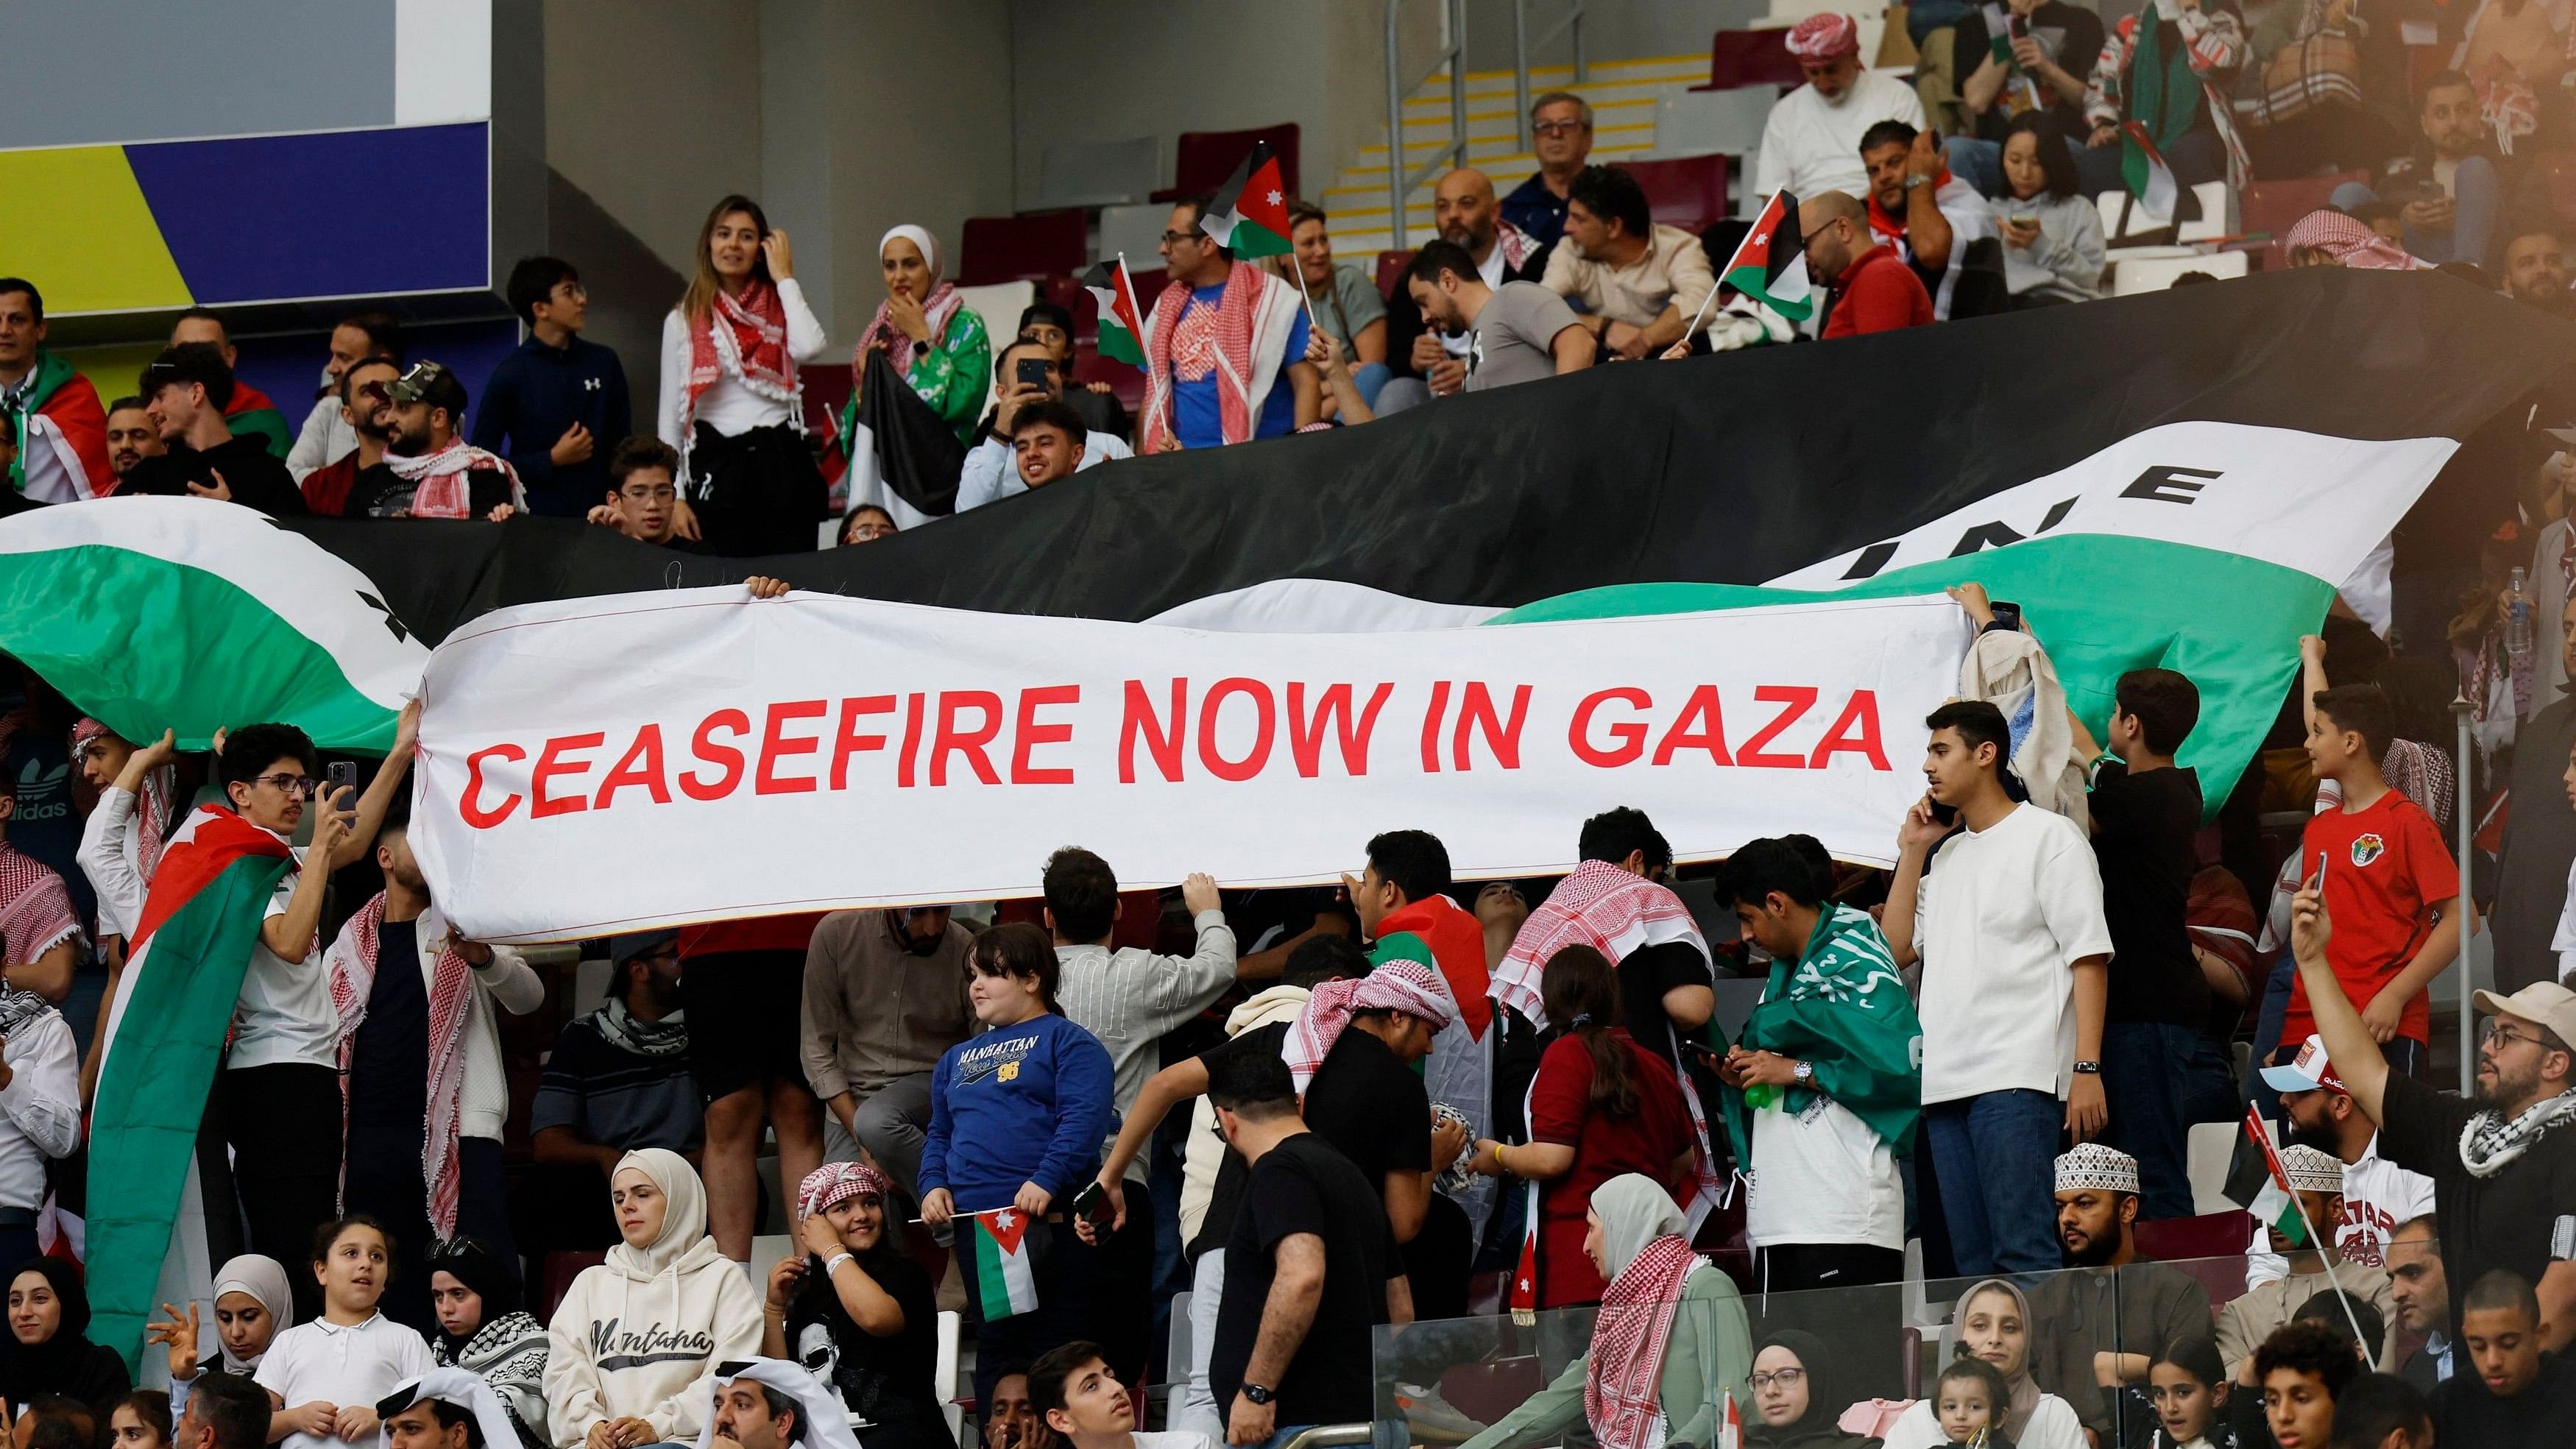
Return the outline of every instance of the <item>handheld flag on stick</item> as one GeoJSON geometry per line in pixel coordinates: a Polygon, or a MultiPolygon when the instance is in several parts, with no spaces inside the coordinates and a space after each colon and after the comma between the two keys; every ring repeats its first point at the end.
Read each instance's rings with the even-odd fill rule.
{"type": "MultiPolygon", "coordinates": [[[[2242,1126],[2262,1154],[2267,1174],[2250,1212],[2263,1222],[2282,1231],[2292,1248],[2327,1247],[2328,1243],[2308,1215],[2306,1207],[2289,1182],[2288,1173],[2258,1108],[2249,1105],[2242,1126]]],[[[2361,1328],[2347,1293],[2328,1258],[2325,1273],[2358,1343],[2376,1348],[2361,1328]]]]}
{"type": "Polygon", "coordinates": [[[1745,237],[1718,276],[1721,285],[1731,287],[1794,322],[1803,322],[1813,313],[1814,303],[1798,216],[1799,200],[1783,189],[1767,200],[1745,237]]]}
{"type": "Polygon", "coordinates": [[[2151,219],[2165,224],[2174,221],[2179,194],[2178,184],[2164,157],[2140,121],[2130,120],[2122,124],[2123,148],[2122,174],[2125,187],[2151,219]]]}
{"type": "Polygon", "coordinates": [[[1288,254],[1291,250],[1285,188],[1280,169],[1268,141],[1259,141],[1216,195],[1200,219],[1201,230],[1241,259],[1288,254]]]}
{"type": "Polygon", "coordinates": [[[1033,1312],[1039,1307],[1032,1263],[1025,1238],[1029,1223],[1027,1215],[1012,1207],[969,1216],[970,1232],[961,1242],[970,1244],[978,1309],[987,1321],[1033,1312]]]}
{"type": "Polygon", "coordinates": [[[1730,1390],[1725,1391],[1722,1411],[1712,1449],[1743,1449],[1743,1432],[1740,1412],[1730,1390]]]}
{"type": "Polygon", "coordinates": [[[1113,262],[1096,263],[1085,275],[1082,282],[1098,301],[1098,354],[1139,367],[1145,367],[1148,336],[1143,310],[1138,304],[1131,275],[1121,251],[1113,262]]]}

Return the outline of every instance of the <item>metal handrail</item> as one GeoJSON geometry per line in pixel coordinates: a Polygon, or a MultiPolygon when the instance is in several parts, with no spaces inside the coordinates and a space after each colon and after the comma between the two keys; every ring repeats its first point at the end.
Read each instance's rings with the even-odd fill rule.
{"type": "Polygon", "coordinates": [[[1555,25],[1533,43],[1527,36],[1526,0],[1514,0],[1514,64],[1517,137],[1520,149],[1526,153],[1532,149],[1533,138],[1530,128],[1531,97],[1529,79],[1531,50],[1547,46],[1560,34],[1570,32],[1573,58],[1573,80],[1578,86],[1586,82],[1588,71],[1581,24],[1586,8],[1586,0],[1570,0],[1566,14],[1555,25]]]}
{"type": "Polygon", "coordinates": [[[1282,1449],[1324,1449],[1328,1446],[1346,1446],[1366,1444],[1372,1442],[1374,1427],[1370,1422],[1334,1425],[1320,1425],[1305,1429],[1288,1441],[1282,1449]]]}
{"type": "Polygon", "coordinates": [[[1465,61],[1466,57],[1465,0],[1446,0],[1447,42],[1428,67],[1409,81],[1402,80],[1398,24],[1402,0],[1385,0],[1385,24],[1391,236],[1397,250],[1406,247],[1406,198],[1413,187],[1448,170],[1465,166],[1468,158],[1465,61]],[[1414,172],[1406,171],[1403,108],[1409,93],[1437,73],[1445,63],[1450,76],[1452,140],[1443,157],[1436,157],[1414,172]]]}

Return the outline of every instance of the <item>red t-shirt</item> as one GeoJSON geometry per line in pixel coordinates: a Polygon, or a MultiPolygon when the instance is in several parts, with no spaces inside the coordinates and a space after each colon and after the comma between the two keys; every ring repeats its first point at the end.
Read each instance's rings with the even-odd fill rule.
{"type": "Polygon", "coordinates": [[[1826,339],[1926,325],[1935,321],[1933,303],[1920,278],[1891,248],[1883,244],[1872,247],[1851,264],[1838,287],[1820,337],[1826,339]]]}
{"type": "MultiPolygon", "coordinates": [[[[2432,928],[2430,907],[2459,894],[2458,872],[2435,824],[2422,809],[2392,788],[2369,807],[2356,811],[2330,810],[2311,816],[2303,834],[2302,880],[2315,874],[2321,851],[2325,858],[2324,899],[2333,927],[2326,954],[2349,999],[2360,1010],[2415,957],[2432,928]]],[[[2295,1044],[2315,1030],[2303,980],[2296,979],[2281,1040],[2295,1044]]],[[[2402,1013],[2398,1035],[2420,1042],[2429,1042],[2429,998],[2419,991],[2402,1013]]]]}
{"type": "Polygon", "coordinates": [[[1673,1067],[1638,1048],[1622,1030],[1613,1037],[1628,1050],[1641,1101],[1637,1115],[1622,1119],[1591,1111],[1588,1104],[1593,1076],[1592,1058],[1579,1038],[1569,1035],[1554,1042],[1543,1055],[1531,1092],[1530,1124],[1533,1141],[1575,1147],[1572,1170],[1540,1189],[1540,1308],[1599,1302],[1607,1286],[1583,1248],[1587,1210],[1595,1188],[1624,1173],[1640,1173],[1672,1190],[1693,1181],[1687,1166],[1677,1175],[1673,1163],[1697,1142],[1673,1067]]]}

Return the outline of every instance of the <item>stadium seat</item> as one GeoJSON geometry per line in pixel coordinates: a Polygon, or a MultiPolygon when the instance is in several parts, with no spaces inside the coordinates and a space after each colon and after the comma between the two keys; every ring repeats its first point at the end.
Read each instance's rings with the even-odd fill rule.
{"type": "Polygon", "coordinates": [[[1044,207],[1096,207],[1140,202],[1150,197],[1160,173],[1160,145],[1158,137],[1144,136],[1115,141],[1048,145],[1043,153],[1035,204],[1044,207]]]}
{"type": "Polygon", "coordinates": [[[1381,251],[1377,254],[1374,271],[1374,280],[1380,295],[1390,299],[1396,296],[1405,269],[1409,267],[1416,253],[1413,249],[1381,251]]]}
{"type": "Polygon", "coordinates": [[[2213,1214],[2235,1210],[2236,1205],[2225,1197],[2223,1189],[2242,1127],[2236,1122],[2204,1123],[2192,1124],[2187,1131],[2187,1161],[2196,1214],[2213,1214]]]}
{"type": "Polygon", "coordinates": [[[2233,1210],[2188,1218],[2138,1222],[2134,1230],[2134,1243],[2139,1256],[2182,1268],[2204,1283],[2215,1305],[2229,1301],[2245,1292],[2244,1256],[2253,1228],[2253,1217],[2242,1211],[2233,1210]]]}
{"type": "Polygon", "coordinates": [[[1720,31],[1713,34],[1709,81],[1692,89],[1696,91],[1715,91],[1770,84],[1784,91],[1805,84],[1803,72],[1786,48],[1787,29],[1720,31]]]}
{"type": "Polygon", "coordinates": [[[1084,211],[1070,209],[1004,217],[971,217],[964,222],[957,284],[965,286],[1040,280],[1050,276],[1078,272],[1087,265],[1088,225],[1084,211]]]}
{"type": "Polygon", "coordinates": [[[1131,271],[1160,265],[1159,243],[1172,211],[1169,203],[1108,207],[1101,209],[1096,256],[1103,261],[1113,260],[1123,254],[1131,271]]]}
{"type": "Polygon", "coordinates": [[[962,1427],[964,1403],[955,1395],[959,1374],[963,1316],[955,1310],[941,1310],[936,1315],[937,1330],[934,1353],[934,1393],[941,1406],[950,1442],[958,1442],[962,1427]]]}
{"type": "Polygon", "coordinates": [[[2240,195],[2241,225],[2246,233],[2268,233],[2270,239],[2265,251],[2264,270],[2271,271],[2286,267],[2287,259],[2283,239],[2291,226],[2308,213],[2327,206],[2334,189],[2348,182],[2368,182],[2369,172],[2354,170],[2329,176],[2278,181],[2270,180],[2248,182],[2240,195]]]}
{"type": "Polygon", "coordinates": [[[1152,193],[1152,200],[1169,203],[1195,194],[1213,192],[1225,184],[1256,142],[1267,139],[1272,145],[1287,192],[1297,194],[1300,127],[1294,122],[1247,130],[1226,132],[1183,132],[1177,140],[1174,186],[1152,193]]]}
{"type": "Polygon", "coordinates": [[[1653,157],[1682,157],[1718,153],[1744,158],[1758,151],[1770,111],[1780,93],[1779,87],[1767,83],[1721,90],[1685,92],[1664,97],[1657,101],[1653,157]]]}
{"type": "MultiPolygon", "coordinates": [[[[2183,273],[2198,271],[2220,279],[2243,277],[2250,271],[2251,253],[2240,250],[2207,253],[2191,248],[2147,248],[2142,253],[2173,251],[2179,255],[2121,255],[2111,266],[2112,296],[2127,296],[2168,289],[2183,273]]],[[[2201,1124],[2232,1131],[2232,1124],[2201,1124]]]]}
{"type": "Polygon", "coordinates": [[[2106,241],[2114,253],[2126,246],[2215,241],[2234,233],[2230,218],[2237,206],[2224,180],[2202,183],[2192,188],[2200,207],[2200,217],[2177,226],[2156,221],[2123,190],[2102,191],[2096,199],[2106,241]]]}
{"type": "Polygon", "coordinates": [[[1668,160],[1642,160],[1625,163],[1648,197],[1654,221],[1696,234],[1712,222],[1728,216],[1728,157],[1719,154],[1668,160]]]}

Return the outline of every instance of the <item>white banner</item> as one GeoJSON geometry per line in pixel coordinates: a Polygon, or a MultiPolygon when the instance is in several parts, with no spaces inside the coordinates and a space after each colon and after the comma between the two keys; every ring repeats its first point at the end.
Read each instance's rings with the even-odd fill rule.
{"type": "Polygon", "coordinates": [[[494,612],[459,630],[433,654],[426,678],[412,843],[434,892],[463,931],[489,942],[571,939],[665,924],[874,904],[959,902],[1035,895],[1046,856],[1068,843],[1099,851],[1130,887],[1169,884],[1199,869],[1234,887],[1328,882],[1360,868],[1373,833],[1415,827],[1441,836],[1461,880],[1570,870],[1581,820],[1618,804],[1646,808],[1682,858],[1716,857],[1755,837],[1802,830],[1847,859],[1889,863],[1900,813],[1921,793],[1922,717],[1952,694],[1969,627],[1946,598],[1873,600],[1660,617],[1366,634],[1256,634],[947,610],[801,593],[759,602],[731,586],[556,602],[494,612]]]}

